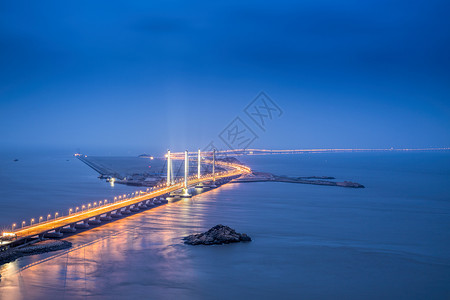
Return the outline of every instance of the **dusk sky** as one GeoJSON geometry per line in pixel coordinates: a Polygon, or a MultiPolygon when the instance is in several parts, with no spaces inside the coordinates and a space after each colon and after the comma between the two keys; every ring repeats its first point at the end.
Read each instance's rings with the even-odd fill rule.
{"type": "Polygon", "coordinates": [[[331,147],[335,148],[450,147],[450,3],[446,1],[315,1],[233,1],[217,2],[179,1],[54,1],[0,2],[0,147],[4,149],[50,148],[99,154],[139,154],[145,152],[202,148],[212,141],[222,148],[219,134],[238,116],[258,137],[249,147],[278,149],[331,147]],[[264,132],[245,114],[244,110],[262,90],[283,110],[267,122],[264,132]]]}

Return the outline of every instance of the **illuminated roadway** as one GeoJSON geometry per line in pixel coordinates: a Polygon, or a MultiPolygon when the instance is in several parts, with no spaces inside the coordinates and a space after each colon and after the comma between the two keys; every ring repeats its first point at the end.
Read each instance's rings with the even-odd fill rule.
{"type": "MultiPolygon", "coordinates": [[[[35,236],[41,235],[58,229],[94,218],[106,214],[134,205],[136,205],[143,202],[184,188],[184,182],[178,182],[171,185],[162,184],[152,190],[146,192],[140,191],[138,196],[131,198],[106,204],[88,209],[50,220],[34,224],[11,232],[13,234],[17,237],[14,244],[18,241],[35,236]]],[[[214,174],[207,174],[200,177],[194,176],[188,177],[188,187],[207,181],[241,175],[247,173],[251,172],[250,168],[242,165],[218,161],[216,161],[216,165],[221,165],[229,170],[214,174]]]]}

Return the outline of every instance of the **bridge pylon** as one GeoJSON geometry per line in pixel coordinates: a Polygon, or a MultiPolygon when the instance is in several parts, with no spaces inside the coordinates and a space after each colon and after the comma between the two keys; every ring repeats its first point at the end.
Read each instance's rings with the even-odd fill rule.
{"type": "Polygon", "coordinates": [[[216,187],[216,182],[215,167],[215,158],[216,150],[214,147],[213,152],[213,160],[212,169],[213,181],[211,187],[216,187]]]}
{"type": "Polygon", "coordinates": [[[171,173],[172,173],[171,156],[170,150],[168,150],[167,155],[167,186],[171,185],[172,184],[171,173]]]}
{"type": "Polygon", "coordinates": [[[200,179],[201,177],[201,151],[202,150],[198,149],[198,153],[197,166],[197,178],[200,179]]]}
{"type": "Polygon", "coordinates": [[[193,196],[189,194],[188,190],[188,186],[189,168],[189,161],[188,150],[185,150],[185,161],[184,170],[184,184],[182,197],[185,198],[189,198],[193,196]]]}

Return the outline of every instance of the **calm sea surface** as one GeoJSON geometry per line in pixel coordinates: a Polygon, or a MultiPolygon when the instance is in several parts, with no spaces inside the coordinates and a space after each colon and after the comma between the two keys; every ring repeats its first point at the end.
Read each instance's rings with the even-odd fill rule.
{"type": "MultiPolygon", "coordinates": [[[[450,299],[450,152],[392,153],[359,153],[252,156],[241,158],[255,170],[293,176],[334,176],[339,180],[355,181],[365,185],[366,189],[359,189],[280,183],[251,183],[229,184],[187,200],[183,200],[125,218],[67,238],[74,245],[71,249],[23,258],[1,266],[0,299],[275,299],[450,299]],[[182,244],[182,237],[205,230],[216,224],[224,224],[252,236],[253,242],[219,246],[190,246],[182,244]]],[[[4,229],[11,225],[57,212],[66,214],[69,208],[131,192],[137,188],[118,185],[112,186],[98,179],[94,171],[68,154],[39,155],[3,153],[0,158],[0,224],[4,229]]],[[[117,168],[130,167],[130,158],[114,158],[117,168]]]]}

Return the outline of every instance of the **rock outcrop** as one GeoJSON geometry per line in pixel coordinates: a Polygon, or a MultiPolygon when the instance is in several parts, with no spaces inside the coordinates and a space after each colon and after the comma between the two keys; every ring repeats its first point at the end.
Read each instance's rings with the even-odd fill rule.
{"type": "Polygon", "coordinates": [[[248,235],[244,234],[238,233],[233,229],[227,226],[221,225],[216,225],[210,229],[206,232],[198,234],[191,235],[184,238],[186,244],[193,245],[215,245],[234,243],[244,241],[251,241],[251,239],[248,235]]]}
{"type": "Polygon", "coordinates": [[[9,262],[13,261],[23,256],[33,255],[38,254],[70,248],[72,245],[72,243],[62,240],[44,240],[33,244],[15,248],[11,248],[4,251],[0,252],[0,265],[9,262]]]}

